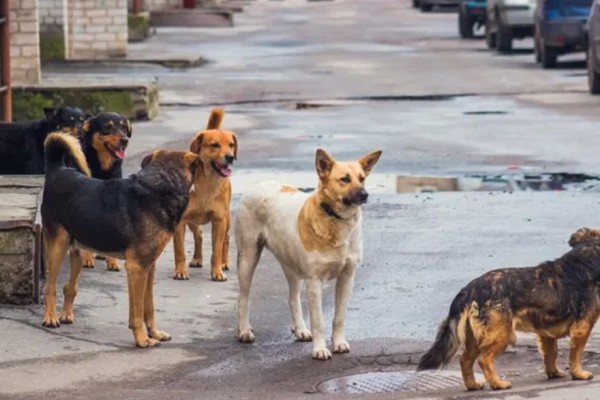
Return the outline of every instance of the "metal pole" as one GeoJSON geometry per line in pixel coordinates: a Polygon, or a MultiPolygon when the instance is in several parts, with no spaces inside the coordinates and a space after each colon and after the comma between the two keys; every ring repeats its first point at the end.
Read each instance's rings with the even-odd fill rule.
{"type": "Polygon", "coordinates": [[[11,79],[10,56],[10,23],[9,19],[10,11],[9,0],[0,0],[0,96],[2,120],[8,122],[12,121],[12,102],[11,79]]]}
{"type": "Polygon", "coordinates": [[[136,15],[141,13],[142,11],[143,6],[142,5],[142,0],[133,0],[133,13],[136,14],[136,15]]]}

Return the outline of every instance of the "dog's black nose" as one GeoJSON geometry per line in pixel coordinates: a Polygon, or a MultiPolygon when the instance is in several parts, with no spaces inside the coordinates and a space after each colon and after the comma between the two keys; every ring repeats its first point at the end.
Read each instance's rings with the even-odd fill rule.
{"type": "Polygon", "coordinates": [[[233,163],[235,159],[235,157],[231,154],[226,154],[224,157],[226,162],[229,164],[233,163]]]}
{"type": "Polygon", "coordinates": [[[120,141],[121,145],[126,146],[128,143],[129,139],[125,137],[121,138],[120,141]]]}
{"type": "Polygon", "coordinates": [[[357,195],[357,199],[362,203],[366,202],[368,198],[369,194],[368,193],[365,189],[361,189],[361,190],[357,195]]]}

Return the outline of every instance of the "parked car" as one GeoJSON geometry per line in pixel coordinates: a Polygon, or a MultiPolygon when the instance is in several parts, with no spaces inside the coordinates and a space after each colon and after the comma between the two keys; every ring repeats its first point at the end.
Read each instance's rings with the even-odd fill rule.
{"type": "Polygon", "coordinates": [[[458,23],[459,33],[462,38],[472,38],[474,35],[474,29],[479,29],[485,24],[486,16],[486,4],[487,0],[461,0],[459,4],[458,23]]]}
{"type": "Polygon", "coordinates": [[[595,94],[600,94],[600,0],[595,0],[592,7],[586,26],[588,33],[588,48],[587,59],[588,81],[590,93],[595,94]]]}
{"type": "MultiPolygon", "coordinates": [[[[458,6],[460,0],[417,0],[419,5],[420,10],[423,12],[428,12],[432,11],[433,7],[437,6],[440,7],[454,7],[458,6]]],[[[415,0],[413,0],[413,5],[414,3],[415,0]]]]}
{"type": "Polygon", "coordinates": [[[534,44],[536,61],[541,63],[544,68],[556,68],[558,56],[567,53],[587,50],[587,36],[584,28],[591,9],[593,0],[538,0],[535,16],[535,27],[534,44]]]}
{"type": "Polygon", "coordinates": [[[513,39],[519,39],[533,36],[534,30],[534,15],[536,7],[536,0],[488,0],[486,11],[486,42],[489,48],[496,48],[497,52],[507,53],[512,51],[513,39]]]}

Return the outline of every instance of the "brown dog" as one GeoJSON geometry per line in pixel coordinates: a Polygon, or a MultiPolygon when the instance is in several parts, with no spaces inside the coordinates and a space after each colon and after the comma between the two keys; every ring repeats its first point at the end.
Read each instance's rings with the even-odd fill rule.
{"type": "Polygon", "coordinates": [[[197,154],[189,152],[157,150],[143,160],[141,171],[125,179],[100,180],[90,177],[91,173],[77,139],[67,135],[55,133],[50,135],[45,143],[46,153],[46,177],[41,208],[43,231],[48,269],[48,281],[45,294],[45,305],[44,326],[54,328],[74,322],[73,304],[77,293],[78,278],[82,268],[81,249],[92,250],[125,260],[129,293],[129,325],[138,347],[153,347],[172,338],[166,333],[157,329],[154,314],[153,286],[156,261],[170,240],[188,204],[189,194],[196,172],[201,173],[201,162],[197,154]],[[56,311],[56,280],[66,253],[70,246],[71,273],[69,281],[64,287],[64,308],[59,318],[56,311]],[[72,159],[76,168],[67,167],[64,162],[66,157],[72,159]]]}
{"type": "Polygon", "coordinates": [[[188,207],[174,236],[175,270],[174,280],[189,280],[189,273],[185,258],[185,230],[186,224],[193,233],[195,246],[193,258],[189,267],[202,267],[202,234],[200,226],[208,223],[212,223],[212,242],[211,279],[217,281],[224,281],[228,279],[223,271],[228,269],[231,187],[229,178],[232,164],[237,158],[238,145],[236,136],[233,132],[220,129],[223,116],[223,109],[213,109],[206,130],[197,133],[191,143],[190,151],[199,155],[205,167],[203,174],[196,174],[194,185],[196,189],[192,191],[188,207]]]}
{"type": "Polygon", "coordinates": [[[418,370],[436,369],[447,365],[461,346],[465,349],[459,361],[465,386],[470,390],[483,389],[483,384],[475,380],[473,366],[477,359],[489,385],[495,390],[511,388],[511,382],[500,379],[495,370],[494,359],[516,340],[515,331],[533,332],[538,335],[539,350],[542,354],[546,373],[549,379],[564,378],[566,373],[557,367],[557,339],[569,336],[571,341],[569,358],[570,374],[574,380],[590,380],[593,374],[582,369],[581,359],[587,340],[600,314],[600,229],[581,228],[572,235],[569,241],[572,250],[555,260],[542,263],[536,267],[503,269],[491,271],[472,281],[458,293],[451,304],[448,317],[441,323],[434,345],[420,360],[418,370]]]}

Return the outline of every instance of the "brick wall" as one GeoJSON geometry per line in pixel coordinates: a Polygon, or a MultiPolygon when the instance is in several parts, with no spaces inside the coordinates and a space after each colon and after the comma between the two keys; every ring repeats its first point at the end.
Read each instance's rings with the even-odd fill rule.
{"type": "Polygon", "coordinates": [[[67,59],[97,59],[124,56],[127,51],[128,30],[127,23],[127,0],[67,0],[68,5],[67,16],[67,59]]]}
{"type": "Polygon", "coordinates": [[[64,25],[64,17],[66,9],[66,0],[38,0],[39,4],[40,32],[51,30],[61,29],[64,25]]]}
{"type": "Polygon", "coordinates": [[[38,0],[19,0],[10,2],[11,63],[12,85],[29,84],[38,84],[41,80],[40,56],[39,51],[39,25],[38,0]]]}
{"type": "Polygon", "coordinates": [[[66,27],[64,23],[66,12],[67,0],[38,0],[39,4],[40,36],[40,53],[42,62],[56,60],[65,60],[66,36],[66,27]]]}
{"type": "MultiPolygon", "coordinates": [[[[183,0],[144,0],[143,4],[144,10],[151,11],[156,11],[170,9],[178,8],[182,8],[183,4],[183,0]]],[[[132,2],[133,1],[129,0],[129,4],[130,10],[132,7],[132,2]]]]}

